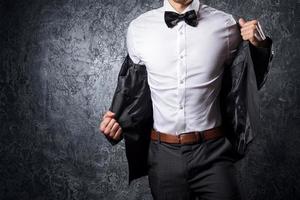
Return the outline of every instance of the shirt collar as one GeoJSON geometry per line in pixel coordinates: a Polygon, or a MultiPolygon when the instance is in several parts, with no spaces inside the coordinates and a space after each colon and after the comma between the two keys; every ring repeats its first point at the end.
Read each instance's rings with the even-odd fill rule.
{"type": "MultiPolygon", "coordinates": [[[[198,12],[198,11],[200,4],[200,0],[194,0],[182,11],[181,15],[182,14],[186,12],[191,10],[195,10],[197,14],[198,12]]],[[[165,9],[165,11],[171,11],[175,12],[179,14],[179,12],[175,10],[169,2],[169,0],[164,0],[163,6],[165,9]]]]}

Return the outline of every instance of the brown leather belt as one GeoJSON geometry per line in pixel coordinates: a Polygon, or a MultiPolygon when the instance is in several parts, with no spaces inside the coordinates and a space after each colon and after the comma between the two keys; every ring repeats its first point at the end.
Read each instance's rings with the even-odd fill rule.
{"type": "Polygon", "coordinates": [[[212,139],[215,139],[223,136],[222,126],[221,128],[221,126],[203,131],[197,132],[199,131],[185,133],[178,135],[171,134],[169,133],[165,133],[159,132],[153,129],[152,128],[151,135],[151,139],[157,141],[158,139],[162,142],[176,144],[190,144],[197,143],[201,141],[212,139]]]}

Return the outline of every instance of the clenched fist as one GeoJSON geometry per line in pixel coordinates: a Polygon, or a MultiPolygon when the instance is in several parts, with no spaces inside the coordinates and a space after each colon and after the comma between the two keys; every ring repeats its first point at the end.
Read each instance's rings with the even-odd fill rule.
{"type": "Polygon", "coordinates": [[[240,17],[239,22],[241,33],[241,37],[242,35],[243,40],[249,40],[253,46],[254,45],[256,47],[264,47],[268,46],[268,40],[266,40],[263,32],[259,24],[258,20],[254,20],[246,21],[242,18],[241,19],[240,17]]]}
{"type": "Polygon", "coordinates": [[[122,130],[122,129],[119,124],[114,117],[115,117],[115,113],[111,112],[112,111],[108,111],[104,114],[102,122],[100,124],[99,130],[104,134],[109,137],[115,140],[119,140],[121,138],[122,130]]]}

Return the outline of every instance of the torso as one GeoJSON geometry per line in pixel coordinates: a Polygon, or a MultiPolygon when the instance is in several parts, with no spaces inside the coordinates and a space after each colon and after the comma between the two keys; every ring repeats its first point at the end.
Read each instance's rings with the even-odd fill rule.
{"type": "Polygon", "coordinates": [[[194,27],[187,25],[184,21],[180,21],[173,29],[167,27],[164,21],[164,12],[163,7],[146,12],[135,19],[134,24],[136,50],[138,51],[142,61],[146,66],[148,74],[148,81],[150,88],[153,105],[154,119],[154,128],[159,131],[177,134],[192,131],[199,131],[211,128],[220,125],[222,121],[220,115],[218,94],[221,86],[222,75],[224,63],[228,57],[229,53],[229,37],[240,37],[237,29],[228,29],[235,24],[234,19],[228,14],[205,5],[201,4],[199,12],[200,16],[198,26],[194,27]],[[179,58],[183,55],[183,59],[179,58]],[[183,79],[183,83],[179,82],[183,79]]]}

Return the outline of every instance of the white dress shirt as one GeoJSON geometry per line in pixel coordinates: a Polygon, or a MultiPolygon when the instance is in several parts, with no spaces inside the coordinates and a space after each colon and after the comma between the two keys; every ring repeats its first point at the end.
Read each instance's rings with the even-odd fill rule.
{"type": "Polygon", "coordinates": [[[232,15],[203,4],[198,0],[194,0],[185,9],[182,13],[194,9],[198,16],[198,24],[195,28],[187,24],[182,20],[174,28],[168,28],[164,20],[164,11],[170,11],[177,12],[171,5],[168,0],[164,0],[162,7],[145,12],[130,22],[127,32],[126,44],[129,55],[135,64],[142,64],[146,66],[153,108],[154,129],[158,131],[177,135],[192,131],[200,131],[212,128],[221,125],[222,121],[221,117],[219,101],[219,94],[224,67],[224,63],[230,63],[234,57],[234,53],[242,39],[235,20],[232,15]]]}

